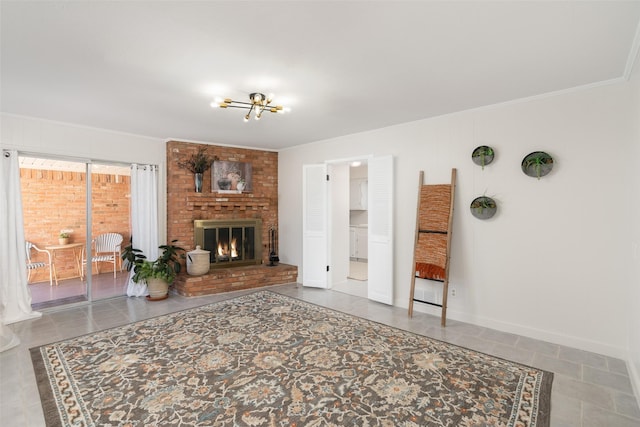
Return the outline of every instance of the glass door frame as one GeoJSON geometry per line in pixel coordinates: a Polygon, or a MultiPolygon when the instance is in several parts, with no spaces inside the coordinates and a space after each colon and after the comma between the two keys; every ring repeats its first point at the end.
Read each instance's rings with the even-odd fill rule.
{"type": "MultiPolygon", "coordinates": [[[[128,167],[131,165],[120,162],[104,160],[93,160],[88,158],[29,151],[18,150],[18,158],[25,157],[82,164],[84,164],[85,181],[85,227],[86,227],[84,252],[80,261],[82,263],[86,257],[87,261],[87,273],[84,279],[86,286],[85,293],[77,296],[83,296],[86,300],[58,304],[38,310],[48,310],[88,305],[95,301],[94,298],[91,262],[89,261],[91,256],[91,243],[93,239],[92,231],[93,219],[93,203],[92,198],[93,190],[92,183],[93,165],[102,165],[128,167]]],[[[51,301],[62,301],[60,300],[49,300],[51,301]]]]}

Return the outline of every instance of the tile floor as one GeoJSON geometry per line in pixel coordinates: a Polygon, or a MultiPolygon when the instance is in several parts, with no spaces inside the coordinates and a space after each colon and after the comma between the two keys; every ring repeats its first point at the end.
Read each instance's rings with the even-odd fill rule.
{"type": "MultiPolygon", "coordinates": [[[[337,291],[306,288],[296,284],[269,287],[270,290],[448,342],[555,372],[553,387],[551,423],[553,427],[573,426],[592,427],[615,427],[640,426],[640,410],[633,394],[625,363],[618,359],[450,320],[446,328],[441,328],[437,317],[416,312],[410,320],[405,309],[383,305],[337,291]]],[[[91,305],[45,312],[41,319],[21,322],[10,326],[21,340],[21,345],[0,354],[0,419],[3,426],[45,426],[28,348],[156,316],[229,298],[249,292],[245,291],[195,298],[186,298],[175,295],[166,300],[151,303],[141,298],[121,297],[95,302],[91,305]]]]}
{"type": "Polygon", "coordinates": [[[352,259],[349,263],[349,271],[348,278],[351,279],[364,281],[368,280],[368,263],[361,261],[352,261],[352,259]]]}
{"type": "Polygon", "coordinates": [[[345,283],[334,285],[333,290],[355,296],[358,296],[366,298],[368,294],[368,282],[359,280],[347,279],[345,283]]]}

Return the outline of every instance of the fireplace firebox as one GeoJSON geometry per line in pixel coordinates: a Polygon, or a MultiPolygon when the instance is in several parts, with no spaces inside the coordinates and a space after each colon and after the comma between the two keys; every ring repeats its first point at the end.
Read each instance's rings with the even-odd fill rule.
{"type": "Polygon", "coordinates": [[[210,251],[210,269],[246,266],[251,265],[258,265],[262,263],[262,219],[241,219],[233,220],[194,220],[195,244],[206,250],[210,251]]]}

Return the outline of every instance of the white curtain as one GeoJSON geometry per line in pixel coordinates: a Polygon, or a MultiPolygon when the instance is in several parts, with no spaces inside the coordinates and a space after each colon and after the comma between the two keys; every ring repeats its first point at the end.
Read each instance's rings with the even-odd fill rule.
{"type": "Polygon", "coordinates": [[[20,175],[17,151],[4,151],[0,163],[0,253],[3,255],[0,260],[0,352],[16,345],[20,342],[8,327],[3,325],[40,317],[41,313],[33,311],[31,307],[31,295],[28,288],[26,267],[26,258],[20,182],[20,175]]]}
{"type": "MultiPolygon", "coordinates": [[[[140,249],[149,260],[155,260],[158,256],[158,173],[157,166],[132,164],[131,169],[131,218],[132,244],[133,248],[140,249]]],[[[145,283],[133,283],[132,279],[133,269],[129,277],[127,296],[144,296],[149,294],[145,283]]]]}

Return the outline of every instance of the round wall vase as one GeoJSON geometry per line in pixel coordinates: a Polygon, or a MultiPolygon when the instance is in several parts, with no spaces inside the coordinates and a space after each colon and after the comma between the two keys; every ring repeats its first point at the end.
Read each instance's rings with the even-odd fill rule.
{"type": "Polygon", "coordinates": [[[168,298],[168,290],[169,284],[165,280],[156,278],[147,278],[146,281],[149,294],[146,298],[151,301],[155,301],[162,300],[168,298]]]}
{"type": "Polygon", "coordinates": [[[198,245],[195,250],[191,251],[187,253],[187,273],[194,276],[203,275],[209,272],[210,264],[210,251],[204,250],[198,245]]]}
{"type": "Polygon", "coordinates": [[[202,192],[203,180],[203,173],[195,173],[195,191],[196,193],[200,193],[202,192]]]}
{"type": "Polygon", "coordinates": [[[218,188],[221,190],[230,190],[231,186],[231,180],[227,178],[221,178],[217,181],[218,185],[218,188]]]}
{"type": "Polygon", "coordinates": [[[547,175],[552,169],[554,164],[554,160],[547,152],[537,151],[531,153],[524,157],[521,164],[522,171],[528,176],[539,179],[543,176],[547,175]]]}
{"type": "Polygon", "coordinates": [[[58,239],[59,245],[65,245],[69,244],[69,238],[60,238],[58,239]]]}
{"type": "Polygon", "coordinates": [[[497,205],[495,201],[491,198],[486,196],[481,196],[476,198],[471,202],[470,206],[470,210],[472,214],[475,218],[482,219],[488,219],[493,217],[497,211],[497,205]]]}
{"type": "Polygon", "coordinates": [[[480,165],[484,170],[484,166],[490,164],[493,160],[495,155],[495,151],[491,147],[482,145],[474,149],[472,153],[472,160],[475,164],[480,165]]]}

